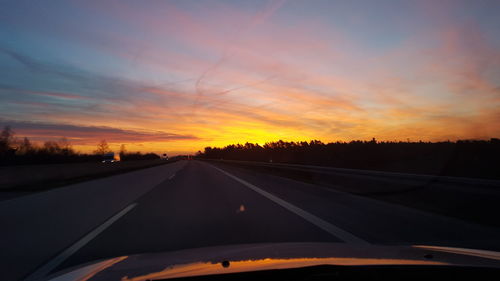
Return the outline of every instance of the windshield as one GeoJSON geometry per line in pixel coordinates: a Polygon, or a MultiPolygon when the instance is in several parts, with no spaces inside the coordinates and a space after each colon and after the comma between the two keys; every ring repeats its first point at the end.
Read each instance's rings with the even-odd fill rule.
{"type": "Polygon", "coordinates": [[[500,1],[388,1],[298,1],[294,0],[220,1],[33,1],[2,1],[0,12],[0,274],[7,280],[37,279],[65,269],[108,258],[210,247],[267,243],[337,243],[354,246],[428,246],[500,251],[500,28],[500,1]]]}

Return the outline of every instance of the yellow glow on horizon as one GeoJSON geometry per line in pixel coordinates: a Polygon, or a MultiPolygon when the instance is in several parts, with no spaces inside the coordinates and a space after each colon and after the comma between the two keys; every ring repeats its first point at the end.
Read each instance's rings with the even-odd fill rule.
{"type": "MultiPolygon", "coordinates": [[[[465,20],[453,14],[426,13],[435,3],[407,7],[412,17],[404,20],[404,27],[416,32],[404,32],[370,15],[348,29],[337,26],[326,13],[320,13],[312,20],[289,11],[298,5],[243,5],[222,3],[206,6],[207,16],[199,17],[198,10],[161,0],[158,6],[141,5],[141,10],[124,4],[104,15],[90,11],[101,11],[99,3],[81,9],[83,21],[102,20],[102,29],[91,28],[93,24],[71,25],[66,32],[54,33],[43,27],[38,37],[23,29],[18,30],[28,45],[45,39],[52,49],[26,51],[21,42],[0,49],[0,59],[6,59],[4,81],[0,85],[2,111],[0,118],[1,125],[12,125],[17,137],[27,137],[39,143],[65,137],[81,152],[91,153],[103,138],[117,151],[122,143],[131,151],[177,154],[195,153],[207,146],[218,147],[234,144],[318,140],[325,142],[360,140],[437,141],[464,139],[487,139],[500,137],[500,75],[500,51],[496,33],[483,26],[484,20],[480,13],[465,20]],[[376,34],[384,30],[383,36],[358,36],[360,31],[376,34]],[[104,45],[98,39],[104,34],[113,34],[104,45]],[[422,15],[433,24],[421,24],[422,15]],[[62,40],[69,42],[71,46],[56,44],[62,40]],[[71,79],[62,74],[68,71],[74,74],[71,79]],[[85,43],[84,48],[66,49],[85,43]],[[31,60],[40,68],[29,67],[31,60]],[[137,34],[142,36],[152,40],[139,40],[137,34]],[[242,25],[249,29],[241,34],[242,25]]],[[[467,10],[469,6],[450,2],[439,7],[444,11],[467,10]]],[[[304,3],[302,9],[325,10],[323,4],[309,5],[304,3]]],[[[65,10],[64,5],[51,17],[43,16],[44,21],[61,20],[56,14],[65,10]]],[[[332,14],[346,12],[329,9],[332,14]]]]}

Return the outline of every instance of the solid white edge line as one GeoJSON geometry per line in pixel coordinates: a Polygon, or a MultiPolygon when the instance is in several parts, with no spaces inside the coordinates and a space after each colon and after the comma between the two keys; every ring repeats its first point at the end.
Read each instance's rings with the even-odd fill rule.
{"type": "Polygon", "coordinates": [[[92,240],[110,226],[117,220],[122,217],[135,207],[138,203],[132,203],[114,215],[102,224],[83,237],[75,243],[69,247],[61,253],[48,262],[24,279],[24,281],[30,281],[39,280],[43,278],[53,270],[56,268],[72,255],[92,240]]]}
{"type": "Polygon", "coordinates": [[[235,180],[272,201],[320,228],[343,241],[347,243],[359,244],[366,245],[370,243],[338,227],[296,206],[291,204],[276,196],[268,192],[263,190],[252,184],[229,173],[219,168],[209,164],[211,166],[227,176],[235,180]]]}

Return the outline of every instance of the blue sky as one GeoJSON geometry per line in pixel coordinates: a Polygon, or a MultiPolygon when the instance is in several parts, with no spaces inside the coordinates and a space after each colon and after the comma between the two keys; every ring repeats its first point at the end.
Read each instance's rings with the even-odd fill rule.
{"type": "Polygon", "coordinates": [[[262,143],[279,139],[292,140],[320,139],[327,141],[376,138],[381,140],[408,139],[432,140],[499,137],[500,130],[500,2],[496,1],[386,1],[16,1],[3,1],[0,13],[0,124],[12,124],[19,136],[27,136],[38,141],[66,137],[82,151],[90,151],[100,139],[105,138],[116,148],[123,142],[133,149],[145,151],[192,152],[207,146],[249,141],[262,143]]]}

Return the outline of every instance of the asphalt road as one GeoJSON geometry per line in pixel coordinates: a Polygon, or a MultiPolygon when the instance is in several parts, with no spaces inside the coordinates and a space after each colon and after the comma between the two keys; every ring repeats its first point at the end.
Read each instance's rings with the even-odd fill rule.
{"type": "Polygon", "coordinates": [[[336,242],[357,244],[440,245],[500,250],[500,228],[483,226],[452,218],[346,193],[323,187],[225,165],[193,161],[181,161],[175,163],[77,184],[46,192],[21,197],[0,202],[0,272],[2,279],[11,280],[39,277],[51,272],[99,259],[139,253],[169,251],[209,246],[250,243],[275,242],[336,242]]]}

